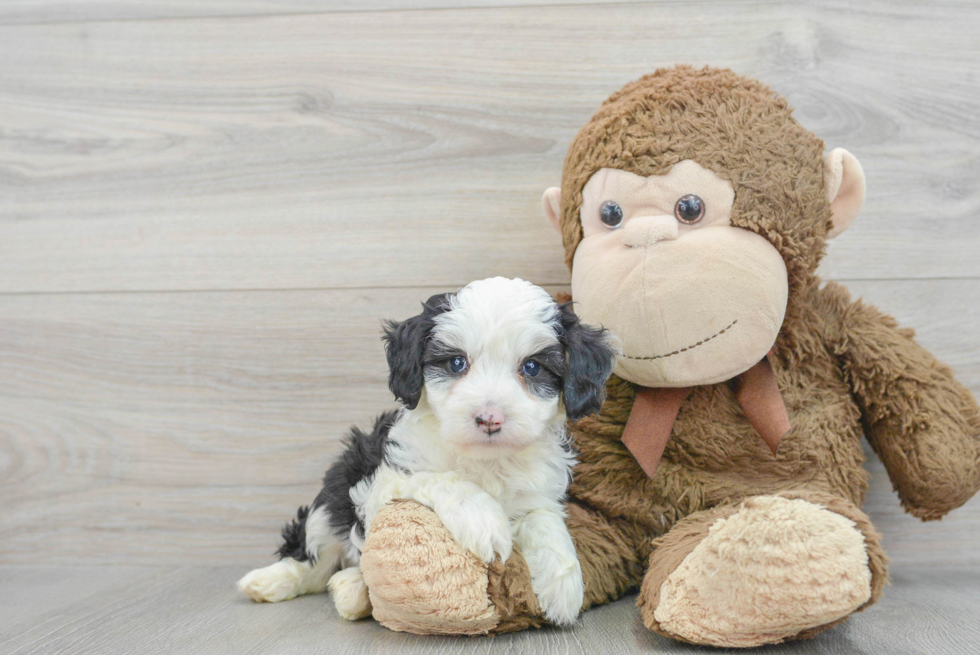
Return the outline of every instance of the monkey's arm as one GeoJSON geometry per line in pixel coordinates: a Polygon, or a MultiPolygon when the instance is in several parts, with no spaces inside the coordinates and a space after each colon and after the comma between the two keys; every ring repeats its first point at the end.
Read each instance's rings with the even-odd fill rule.
{"type": "Polygon", "coordinates": [[[906,511],[923,520],[935,520],[969,500],[980,488],[980,409],[968,390],[954,379],[952,371],[914,341],[912,330],[899,328],[895,319],[860,301],[852,302],[844,288],[830,283],[823,293],[839,320],[839,332],[834,342],[843,371],[861,411],[866,434],[872,446],[883,462],[906,511]]]}

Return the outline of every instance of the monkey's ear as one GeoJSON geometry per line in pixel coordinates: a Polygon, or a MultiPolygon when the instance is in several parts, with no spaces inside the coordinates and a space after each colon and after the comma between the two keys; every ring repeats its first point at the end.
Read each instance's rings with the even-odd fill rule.
{"type": "Polygon", "coordinates": [[[562,395],[567,417],[574,420],[599,411],[605,398],[605,384],[614,369],[617,351],[611,346],[609,334],[605,329],[592,327],[582,323],[570,308],[571,302],[559,305],[562,332],[559,339],[565,349],[567,358],[567,366],[562,395]]]}
{"type": "Polygon", "coordinates": [[[826,239],[832,239],[846,230],[855,219],[865,201],[866,187],[865,177],[861,165],[853,155],[843,148],[836,148],[825,155],[823,163],[825,188],[831,205],[831,228],[826,235],[826,239]]]}
{"type": "Polygon", "coordinates": [[[547,217],[552,224],[557,230],[561,231],[560,220],[560,209],[561,189],[558,187],[550,187],[543,192],[542,201],[542,206],[547,217]]]}
{"type": "Polygon", "coordinates": [[[450,309],[450,297],[455,294],[441,294],[430,297],[423,305],[423,313],[401,322],[393,321],[385,321],[383,325],[384,330],[382,338],[385,343],[386,356],[389,367],[389,387],[395,397],[409,409],[415,409],[419,403],[424,385],[424,369],[423,358],[426,343],[435,324],[434,317],[450,309]]]}

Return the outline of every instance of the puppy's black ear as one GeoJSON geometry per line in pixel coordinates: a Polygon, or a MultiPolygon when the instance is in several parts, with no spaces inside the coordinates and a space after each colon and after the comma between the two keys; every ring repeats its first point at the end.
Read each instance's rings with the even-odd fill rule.
{"type": "Polygon", "coordinates": [[[616,352],[609,342],[609,334],[605,329],[592,327],[581,323],[570,307],[571,303],[559,304],[561,331],[559,339],[566,352],[568,363],[563,389],[563,399],[567,416],[574,420],[592,413],[598,412],[605,398],[605,385],[615,366],[616,352]]]}
{"type": "Polygon", "coordinates": [[[389,370],[389,387],[395,397],[409,409],[415,409],[419,402],[424,384],[423,369],[423,360],[424,350],[434,324],[434,317],[450,309],[450,297],[455,294],[436,294],[424,302],[422,313],[404,321],[385,321],[383,338],[389,370]]]}

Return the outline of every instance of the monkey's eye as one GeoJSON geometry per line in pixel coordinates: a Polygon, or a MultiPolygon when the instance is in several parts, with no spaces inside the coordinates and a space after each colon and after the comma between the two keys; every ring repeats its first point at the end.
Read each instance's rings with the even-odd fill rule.
{"type": "Polygon", "coordinates": [[[468,363],[466,358],[462,356],[455,356],[449,363],[450,370],[455,373],[461,373],[467,369],[468,363]]]}
{"type": "Polygon", "coordinates": [[[692,194],[687,194],[679,199],[675,205],[674,213],[676,218],[683,223],[688,224],[694,224],[700,221],[703,217],[705,213],[705,208],[704,203],[700,197],[692,194]]]}
{"type": "Polygon", "coordinates": [[[618,228],[623,223],[623,210],[615,201],[609,200],[603,203],[600,208],[600,217],[603,224],[612,229],[618,228]]]}
{"type": "Polygon", "coordinates": [[[523,363],[522,370],[524,374],[530,377],[536,377],[539,373],[541,368],[539,363],[533,360],[528,360],[523,363]]]}

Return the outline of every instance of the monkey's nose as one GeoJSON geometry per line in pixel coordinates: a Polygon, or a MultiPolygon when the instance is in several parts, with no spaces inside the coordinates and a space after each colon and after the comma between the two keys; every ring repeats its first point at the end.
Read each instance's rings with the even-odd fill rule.
{"type": "Polygon", "coordinates": [[[678,235],[678,221],[672,216],[640,216],[629,219],[622,229],[622,234],[621,238],[624,245],[631,247],[643,247],[664,240],[676,239],[678,235]]]}
{"type": "Polygon", "coordinates": [[[476,415],[475,422],[478,428],[486,434],[492,435],[500,431],[504,420],[504,414],[498,410],[484,410],[476,415]]]}

